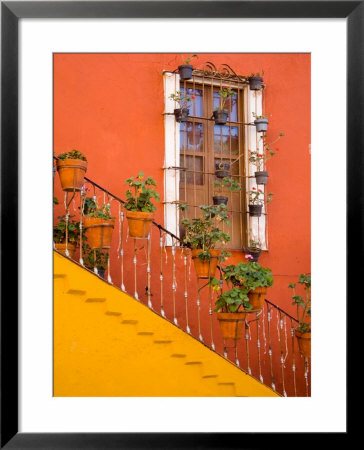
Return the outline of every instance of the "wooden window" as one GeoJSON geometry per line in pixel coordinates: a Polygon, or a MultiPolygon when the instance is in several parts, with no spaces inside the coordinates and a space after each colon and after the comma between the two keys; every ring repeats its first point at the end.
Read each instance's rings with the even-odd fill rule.
{"type": "MultiPolygon", "coordinates": [[[[179,166],[181,167],[179,181],[179,201],[188,205],[187,217],[196,217],[200,215],[199,205],[212,205],[214,194],[228,197],[228,209],[231,214],[231,226],[224,229],[231,236],[231,240],[227,247],[231,249],[242,249],[246,244],[246,218],[244,164],[244,125],[244,98],[243,89],[237,87],[230,83],[222,84],[222,86],[231,86],[237,94],[229,101],[229,121],[224,125],[217,125],[211,119],[213,111],[219,104],[218,90],[221,88],[220,84],[201,84],[195,83],[185,83],[180,87],[181,91],[195,96],[195,100],[190,108],[190,117],[188,122],[180,124],[179,153],[180,157],[179,166]],[[231,192],[226,188],[217,188],[214,182],[219,179],[215,176],[216,165],[230,163],[229,176],[241,183],[242,191],[231,192]]],[[[183,235],[183,227],[180,227],[180,235],[183,235]]]]}

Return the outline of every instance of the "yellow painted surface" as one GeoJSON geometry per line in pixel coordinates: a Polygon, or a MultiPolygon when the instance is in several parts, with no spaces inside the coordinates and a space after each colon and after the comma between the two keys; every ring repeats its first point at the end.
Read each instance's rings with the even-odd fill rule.
{"type": "Polygon", "coordinates": [[[273,391],[243,372],[211,350],[131,297],[64,257],[54,252],[54,396],[61,396],[224,396],[278,396],[273,391]]]}

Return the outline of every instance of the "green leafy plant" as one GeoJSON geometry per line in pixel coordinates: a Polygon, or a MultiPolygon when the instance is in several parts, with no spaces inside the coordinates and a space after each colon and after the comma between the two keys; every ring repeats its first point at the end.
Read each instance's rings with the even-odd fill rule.
{"type": "Polygon", "coordinates": [[[257,241],[253,239],[251,239],[250,238],[249,243],[250,248],[259,248],[259,250],[262,246],[262,245],[261,241],[257,240],[257,241]]]}
{"type": "MultiPolygon", "coordinates": [[[[209,261],[211,257],[209,250],[214,249],[218,243],[224,244],[223,245],[230,241],[230,236],[219,228],[219,225],[223,224],[230,225],[229,217],[230,215],[227,211],[226,205],[223,204],[219,205],[207,206],[203,205],[199,206],[202,213],[202,217],[190,219],[184,218],[181,222],[185,228],[185,234],[183,241],[186,245],[192,249],[202,249],[198,256],[201,261],[209,261]]],[[[180,210],[186,210],[185,205],[180,205],[180,210]]],[[[228,255],[226,252],[220,257],[224,258],[228,255]]]]}
{"type": "Polygon", "coordinates": [[[126,180],[126,184],[128,184],[130,189],[127,190],[126,195],[127,200],[124,204],[125,209],[131,211],[152,212],[156,210],[156,206],[150,201],[154,198],[156,202],[160,201],[160,196],[152,186],[157,186],[157,182],[149,176],[144,179],[144,172],[141,171],[136,177],[131,177],[126,180]]]}
{"type": "Polygon", "coordinates": [[[233,95],[236,95],[236,92],[232,89],[229,87],[222,87],[218,92],[218,94],[220,98],[220,102],[219,106],[216,107],[215,110],[226,110],[226,107],[227,103],[233,95]]]}
{"type": "Polygon", "coordinates": [[[221,293],[218,297],[215,303],[215,307],[214,311],[217,312],[234,313],[239,312],[243,312],[243,310],[250,310],[254,307],[249,303],[249,300],[246,290],[234,287],[232,289],[221,293]]]}
{"type": "Polygon", "coordinates": [[[279,148],[272,149],[272,145],[273,145],[280,140],[281,137],[285,136],[285,134],[280,132],[275,140],[269,143],[267,141],[266,135],[262,135],[260,139],[263,141],[263,150],[257,150],[253,151],[249,150],[249,162],[255,165],[258,171],[264,170],[265,165],[266,161],[275,155],[279,150],[279,148]]]}
{"type": "Polygon", "coordinates": [[[185,95],[182,91],[178,91],[174,94],[173,92],[169,97],[170,99],[178,103],[180,109],[187,109],[189,105],[189,103],[193,101],[195,99],[195,95],[191,94],[192,95],[187,94],[185,95]]]}
{"type": "Polygon", "coordinates": [[[183,65],[190,65],[190,64],[192,60],[192,59],[197,57],[197,54],[193,54],[191,55],[186,58],[185,59],[182,54],[182,57],[183,65]]]}
{"type": "Polygon", "coordinates": [[[77,159],[85,161],[87,161],[86,157],[82,153],[75,149],[72,149],[74,150],[58,155],[58,159],[64,160],[69,159],[77,159]]]}
{"type": "MultiPolygon", "coordinates": [[[[66,230],[67,226],[66,221],[66,216],[58,216],[59,221],[53,228],[53,239],[55,243],[63,244],[66,243],[66,230]]],[[[68,243],[77,243],[79,240],[79,234],[80,230],[79,226],[79,222],[69,220],[76,216],[69,216],[68,225],[68,243]]]]}
{"type": "Polygon", "coordinates": [[[92,250],[88,244],[84,242],[83,247],[83,258],[84,264],[88,269],[93,270],[95,266],[97,269],[106,270],[108,262],[109,256],[108,252],[104,252],[99,249],[92,250]]]}
{"type": "Polygon", "coordinates": [[[236,265],[230,265],[222,269],[224,280],[231,286],[243,288],[248,292],[260,287],[269,287],[273,285],[273,277],[271,269],[263,267],[257,262],[252,262],[251,261],[244,263],[240,262],[236,265]]]}
{"type": "Polygon", "coordinates": [[[112,219],[115,217],[111,217],[110,212],[110,206],[109,204],[105,204],[100,206],[98,206],[95,200],[91,197],[85,197],[83,200],[83,212],[85,216],[90,217],[108,219],[112,219]]]}
{"type": "Polygon", "coordinates": [[[299,277],[298,283],[303,287],[305,294],[304,296],[298,295],[296,293],[296,283],[290,283],[288,287],[294,291],[292,297],[293,301],[292,305],[297,305],[297,320],[299,321],[299,325],[296,329],[301,332],[307,332],[311,330],[311,326],[309,318],[311,317],[311,275],[301,274],[299,277]],[[300,315],[300,308],[302,309],[302,313],[300,315]]]}
{"type": "Polygon", "coordinates": [[[58,205],[59,203],[58,199],[56,198],[58,197],[53,196],[53,203],[54,205],[58,205]]]}
{"type": "Polygon", "coordinates": [[[260,72],[253,73],[255,72],[250,73],[247,78],[256,77],[263,77],[264,73],[264,72],[263,68],[260,74],[260,72]]]}
{"type": "Polygon", "coordinates": [[[266,114],[258,115],[254,112],[252,112],[252,114],[255,119],[255,120],[262,119],[267,119],[271,116],[270,114],[266,114]]]}
{"type": "MultiPolygon", "coordinates": [[[[260,189],[258,189],[254,187],[251,188],[253,189],[249,191],[249,204],[254,205],[263,205],[264,203],[264,192],[260,189]]],[[[271,202],[272,200],[273,193],[271,192],[267,194],[267,198],[266,199],[267,203],[271,202]]]]}
{"type": "Polygon", "coordinates": [[[241,190],[241,183],[237,182],[234,178],[229,177],[225,177],[221,180],[217,179],[214,181],[214,185],[222,192],[222,188],[225,187],[231,192],[237,191],[241,190]]]}

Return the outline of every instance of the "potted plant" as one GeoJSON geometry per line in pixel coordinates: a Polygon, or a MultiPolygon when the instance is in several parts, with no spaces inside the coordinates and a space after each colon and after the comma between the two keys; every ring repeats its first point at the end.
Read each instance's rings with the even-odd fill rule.
{"type": "Polygon", "coordinates": [[[220,96],[220,101],[219,105],[213,112],[213,117],[215,121],[215,124],[224,125],[228,121],[229,113],[227,108],[226,110],[227,103],[236,92],[234,91],[229,87],[221,87],[223,88],[218,91],[219,98],[220,96]]]}
{"type": "Polygon", "coordinates": [[[259,90],[263,87],[262,86],[264,72],[263,69],[261,75],[259,72],[255,73],[251,73],[248,77],[249,85],[249,89],[252,90],[259,90]]]}
{"type": "Polygon", "coordinates": [[[99,206],[93,198],[89,197],[84,197],[82,204],[83,212],[85,216],[84,223],[84,228],[87,235],[88,243],[91,249],[102,249],[111,247],[111,243],[113,231],[115,224],[115,218],[110,216],[110,205],[106,204],[99,206]]]}
{"type": "Polygon", "coordinates": [[[218,178],[224,178],[229,176],[230,167],[230,163],[222,162],[223,161],[219,162],[215,162],[215,176],[218,178]]]}
{"type": "Polygon", "coordinates": [[[254,175],[255,175],[257,185],[258,184],[267,184],[267,180],[269,175],[268,171],[264,170],[267,161],[279,151],[279,148],[275,148],[274,151],[271,146],[277,142],[285,134],[280,132],[277,138],[273,142],[267,143],[265,135],[261,136],[263,143],[263,151],[260,150],[256,151],[249,151],[249,162],[255,165],[257,170],[254,175]]]}
{"type": "Polygon", "coordinates": [[[177,122],[179,123],[188,121],[189,111],[189,107],[188,109],[189,103],[196,97],[193,95],[184,95],[184,93],[180,91],[177,91],[174,95],[174,93],[169,96],[170,99],[178,103],[180,108],[174,109],[174,114],[177,122]]]}
{"type": "Polygon", "coordinates": [[[61,185],[63,190],[69,192],[80,191],[82,187],[84,180],[84,176],[86,172],[87,168],[87,159],[82,153],[75,149],[72,150],[72,151],[60,154],[58,157],[56,164],[57,170],[59,174],[61,185]]]}
{"type": "Polygon", "coordinates": [[[311,283],[311,275],[301,274],[298,281],[303,287],[305,292],[305,296],[296,295],[295,289],[297,284],[291,282],[288,287],[293,290],[293,295],[292,297],[293,301],[292,305],[297,305],[297,317],[299,324],[294,331],[298,342],[300,353],[306,357],[311,357],[311,283]],[[300,315],[300,308],[302,309],[302,313],[300,315]]]}
{"type": "MultiPolygon", "coordinates": [[[[199,206],[202,213],[202,217],[190,219],[184,218],[181,222],[185,230],[183,241],[191,250],[193,260],[196,272],[198,278],[209,278],[214,276],[218,261],[225,258],[228,255],[220,249],[215,248],[219,244],[225,245],[230,239],[229,235],[220,230],[219,225],[224,224],[230,225],[229,218],[229,214],[226,209],[226,205],[222,204],[215,206],[199,206]]],[[[184,211],[187,209],[185,205],[179,205],[180,209],[184,211]]]]}
{"type": "MultiPolygon", "coordinates": [[[[243,324],[245,321],[247,311],[251,311],[252,306],[249,302],[246,289],[234,287],[227,291],[223,292],[219,295],[215,304],[216,307],[213,311],[217,312],[217,317],[222,333],[223,339],[232,339],[236,340],[242,338],[243,324]]],[[[212,283],[217,279],[215,278],[212,283]]]]}
{"type": "MultiPolygon", "coordinates": [[[[223,190],[223,188],[227,188],[230,192],[239,191],[241,188],[241,184],[238,182],[233,178],[226,177],[221,180],[215,180],[214,184],[219,190],[221,194],[223,190]]],[[[227,205],[228,199],[228,197],[220,195],[216,195],[214,196],[213,197],[213,204],[216,205],[224,204],[227,205]]]]}
{"type": "MultiPolygon", "coordinates": [[[[66,221],[66,216],[58,216],[59,221],[53,228],[53,239],[56,250],[62,254],[66,256],[73,258],[79,238],[79,222],[71,220],[74,216],[69,216],[68,224],[66,221]],[[70,254],[66,255],[66,248],[70,254]],[[68,229],[66,234],[66,228],[68,229]],[[67,239],[67,245],[65,244],[67,239]]],[[[59,204],[57,203],[54,201],[55,204],[59,204]]]]}
{"type": "Polygon", "coordinates": [[[128,184],[130,189],[127,190],[126,195],[127,200],[124,204],[124,208],[126,209],[126,215],[128,222],[129,236],[135,238],[144,238],[148,237],[153,220],[156,207],[151,200],[154,198],[157,203],[160,199],[159,193],[157,193],[153,187],[158,185],[150,176],[144,178],[144,172],[140,171],[136,177],[131,177],[126,180],[126,184],[128,184]]]}
{"type": "Polygon", "coordinates": [[[92,250],[90,246],[86,242],[83,245],[83,257],[84,265],[90,270],[94,270],[96,267],[98,275],[102,278],[105,278],[105,273],[107,266],[109,257],[109,253],[101,250],[97,249],[92,250]]]}
{"type": "Polygon", "coordinates": [[[192,77],[193,67],[190,63],[193,58],[197,57],[197,54],[192,54],[192,55],[185,59],[182,64],[178,66],[178,72],[180,76],[181,80],[188,80],[192,77]]]}
{"type": "Polygon", "coordinates": [[[268,128],[268,119],[269,115],[257,115],[254,113],[252,113],[253,117],[255,118],[254,123],[257,132],[266,132],[268,128]]]}
{"type": "Polygon", "coordinates": [[[260,241],[256,241],[252,239],[251,239],[249,243],[249,247],[248,247],[245,249],[246,255],[247,258],[250,254],[252,257],[251,261],[253,262],[257,262],[260,256],[262,251],[261,246],[262,248],[262,245],[260,241]]]}
{"type": "MultiPolygon", "coordinates": [[[[264,202],[264,194],[262,190],[254,187],[253,186],[251,191],[249,191],[249,215],[253,217],[260,217],[262,213],[262,209],[264,202]]],[[[267,194],[267,203],[271,202],[273,194],[271,192],[267,194]]]]}
{"type": "Polygon", "coordinates": [[[223,276],[227,283],[231,283],[235,287],[242,288],[247,294],[251,308],[246,311],[251,312],[256,312],[262,309],[264,302],[264,298],[267,292],[267,288],[273,285],[273,276],[270,268],[263,267],[258,263],[252,261],[251,255],[246,255],[249,262],[243,263],[240,262],[236,265],[230,265],[222,269],[224,274],[223,276]]]}

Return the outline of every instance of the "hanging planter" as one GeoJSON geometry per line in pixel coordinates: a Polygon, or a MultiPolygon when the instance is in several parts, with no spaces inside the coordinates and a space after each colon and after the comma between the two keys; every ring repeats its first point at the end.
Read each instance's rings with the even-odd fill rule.
{"type": "Polygon", "coordinates": [[[128,178],[126,181],[130,188],[126,193],[127,200],[124,205],[128,222],[129,236],[133,238],[147,238],[150,233],[152,223],[154,219],[154,212],[156,209],[155,205],[151,202],[152,197],[158,202],[160,199],[159,194],[153,189],[158,183],[149,176],[144,178],[144,172],[139,172],[137,176],[128,178]]]}
{"type": "Polygon", "coordinates": [[[180,79],[184,81],[184,80],[188,80],[192,78],[193,66],[188,64],[184,64],[179,66],[178,67],[178,72],[180,76],[180,79]]]}
{"type": "Polygon", "coordinates": [[[311,358],[311,330],[306,332],[302,332],[296,329],[295,331],[295,335],[297,339],[298,344],[300,353],[305,357],[311,358]]]}
{"type": "Polygon", "coordinates": [[[179,109],[174,109],[174,113],[176,121],[177,122],[179,123],[188,121],[189,113],[189,109],[187,108],[177,108],[179,109]]]}
{"type": "Polygon", "coordinates": [[[262,209],[263,205],[259,204],[249,204],[249,215],[252,217],[260,217],[262,213],[262,209]]]}
{"type": "Polygon", "coordinates": [[[222,204],[227,205],[228,201],[228,197],[224,196],[213,196],[213,204],[216,205],[220,205],[222,204]]]}
{"type": "Polygon", "coordinates": [[[233,340],[241,339],[245,320],[246,316],[246,312],[228,313],[218,312],[217,317],[221,330],[223,339],[235,339],[233,340]]]}
{"type": "Polygon", "coordinates": [[[267,171],[259,171],[255,172],[256,183],[259,184],[263,184],[263,185],[267,184],[268,177],[269,175],[267,171]]]}
{"type": "Polygon", "coordinates": [[[87,161],[84,155],[80,152],[74,149],[72,151],[65,153],[59,155],[56,164],[57,170],[59,174],[62,190],[68,192],[80,191],[84,182],[84,178],[87,168],[87,161]]]}
{"type": "Polygon", "coordinates": [[[65,256],[67,256],[66,253],[66,248],[67,248],[69,255],[68,255],[72,260],[74,257],[75,252],[76,248],[76,244],[74,243],[70,243],[70,241],[67,245],[67,247],[65,243],[55,243],[55,247],[57,251],[65,256]]]}
{"type": "Polygon", "coordinates": [[[147,238],[150,233],[152,223],[154,219],[154,213],[152,212],[130,211],[126,211],[126,217],[128,221],[129,236],[133,238],[147,238]]]}
{"type": "Polygon", "coordinates": [[[221,163],[215,163],[215,176],[218,178],[224,178],[229,176],[230,165],[229,163],[225,163],[219,162],[221,163]]]}
{"type": "Polygon", "coordinates": [[[256,131],[259,132],[266,132],[268,128],[268,119],[264,118],[259,118],[254,120],[254,123],[256,127],[256,131]]]}
{"type": "Polygon", "coordinates": [[[91,249],[108,249],[111,247],[111,243],[113,231],[115,224],[115,219],[102,217],[103,218],[95,217],[85,217],[84,222],[84,228],[87,235],[87,241],[91,249]]]}
{"type": "Polygon", "coordinates": [[[229,115],[228,112],[229,111],[224,109],[222,110],[214,110],[213,113],[213,117],[215,121],[215,124],[220,125],[224,125],[227,123],[229,115]]]}
{"type": "Polygon", "coordinates": [[[249,85],[249,89],[252,90],[261,90],[262,86],[263,78],[259,76],[250,76],[248,77],[249,85]]]}
{"type": "Polygon", "coordinates": [[[98,274],[101,278],[105,279],[105,271],[107,271],[103,268],[97,268],[98,274]]]}
{"type": "Polygon", "coordinates": [[[256,262],[258,261],[262,251],[261,248],[257,247],[247,247],[245,251],[246,253],[252,256],[251,262],[256,262]]]}
{"type": "Polygon", "coordinates": [[[213,277],[215,274],[218,262],[218,259],[221,254],[221,249],[211,249],[206,251],[210,253],[210,259],[204,259],[199,256],[202,252],[207,253],[200,249],[193,249],[191,252],[192,258],[194,265],[197,277],[200,278],[204,278],[204,279],[213,277]]]}
{"type": "Polygon", "coordinates": [[[265,297],[267,292],[267,287],[258,287],[253,290],[248,292],[249,303],[253,306],[251,311],[258,311],[262,309],[264,304],[265,297]]]}

